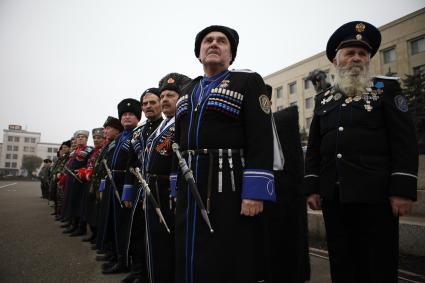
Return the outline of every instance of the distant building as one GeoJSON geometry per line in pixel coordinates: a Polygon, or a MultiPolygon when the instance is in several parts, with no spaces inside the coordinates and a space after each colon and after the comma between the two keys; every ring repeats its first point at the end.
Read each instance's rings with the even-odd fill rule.
{"type": "MultiPolygon", "coordinates": [[[[371,61],[371,72],[377,75],[382,75],[397,76],[405,79],[405,74],[425,73],[425,8],[424,8],[389,23],[379,28],[382,34],[382,42],[378,52],[371,61]]],[[[334,67],[328,60],[324,51],[290,66],[264,77],[265,82],[273,87],[272,103],[272,110],[276,111],[292,105],[297,105],[299,110],[299,117],[300,129],[304,130],[308,133],[313,114],[315,90],[311,82],[305,79],[309,73],[315,69],[320,69],[326,72],[329,83],[333,82],[334,67]]]]}
{"type": "Polygon", "coordinates": [[[18,125],[9,125],[9,128],[3,130],[3,142],[0,147],[0,170],[3,174],[18,175],[27,175],[27,172],[21,169],[23,157],[26,155],[36,155],[43,159],[48,158],[52,160],[56,157],[56,153],[60,145],[55,143],[40,143],[41,133],[22,130],[22,126],[18,125]]]}

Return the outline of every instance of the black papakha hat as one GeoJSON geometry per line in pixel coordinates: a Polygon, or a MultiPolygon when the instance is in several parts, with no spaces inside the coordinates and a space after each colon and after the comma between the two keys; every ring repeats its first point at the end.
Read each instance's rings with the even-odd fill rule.
{"type": "Polygon", "coordinates": [[[108,116],[103,126],[104,128],[108,127],[108,126],[116,129],[120,131],[121,132],[123,131],[123,127],[119,119],[116,118],[111,116],[108,116]]]}
{"type": "Polygon", "coordinates": [[[68,141],[64,141],[61,146],[62,147],[64,145],[68,147],[71,147],[71,140],[66,140],[68,141]]]}
{"type": "Polygon", "coordinates": [[[233,29],[225,26],[217,25],[213,25],[205,28],[197,34],[195,41],[195,46],[194,51],[197,58],[199,58],[200,53],[200,49],[201,43],[204,37],[209,33],[215,31],[221,32],[226,35],[231,45],[232,59],[230,63],[231,65],[236,57],[238,44],[239,42],[239,36],[237,32],[233,29]]]}
{"type": "Polygon", "coordinates": [[[153,94],[157,96],[158,96],[159,99],[160,95],[159,88],[149,88],[145,90],[142,94],[140,98],[140,102],[143,103],[143,99],[146,94],[153,94]]]}
{"type": "Polygon", "coordinates": [[[345,47],[352,47],[354,46],[366,48],[370,52],[371,58],[375,55],[380,45],[381,41],[381,33],[376,27],[369,23],[362,21],[353,21],[343,25],[334,32],[329,39],[327,45],[326,50],[326,54],[331,63],[335,57],[338,50],[345,47]]]}
{"type": "Polygon", "coordinates": [[[172,73],[168,74],[159,81],[159,89],[161,94],[164,90],[172,90],[178,93],[180,97],[183,88],[191,82],[191,79],[185,75],[177,73],[172,73]]]}
{"type": "Polygon", "coordinates": [[[123,100],[118,104],[117,109],[118,107],[118,112],[119,120],[121,120],[122,115],[127,112],[133,113],[138,119],[139,121],[141,118],[141,106],[140,102],[135,99],[131,98],[128,98],[123,100]]]}

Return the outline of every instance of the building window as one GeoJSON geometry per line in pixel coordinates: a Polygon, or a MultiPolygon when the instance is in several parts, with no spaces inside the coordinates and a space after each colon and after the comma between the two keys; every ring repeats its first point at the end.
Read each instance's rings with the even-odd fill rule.
{"type": "Polygon", "coordinates": [[[395,48],[391,48],[391,49],[384,50],[383,53],[384,64],[388,64],[395,61],[396,59],[396,53],[395,48]]]}
{"type": "Polygon", "coordinates": [[[29,137],[25,137],[24,140],[25,143],[29,143],[30,142],[30,138],[29,137]]]}
{"type": "Polygon", "coordinates": [[[34,147],[30,147],[30,152],[35,152],[35,148],[34,147]]]}
{"type": "Polygon", "coordinates": [[[52,148],[49,148],[48,147],[47,152],[51,153],[52,152],[52,148]]]}
{"type": "Polygon", "coordinates": [[[17,163],[16,162],[12,162],[11,165],[12,168],[16,168],[17,167],[17,163]]]}
{"type": "Polygon", "coordinates": [[[294,102],[290,103],[290,106],[296,106],[297,104],[297,102],[294,102]]]}
{"type": "Polygon", "coordinates": [[[292,94],[296,93],[296,82],[293,82],[288,85],[289,87],[289,93],[292,94]]]}
{"type": "Polygon", "coordinates": [[[19,149],[19,147],[17,146],[13,146],[13,151],[18,151],[19,149]]]}
{"type": "Polygon", "coordinates": [[[35,138],[31,138],[31,143],[35,143],[36,141],[36,139],[35,138]]]}
{"type": "Polygon", "coordinates": [[[18,159],[18,155],[17,154],[13,154],[12,157],[12,159],[16,159],[14,160],[18,159]]]}
{"type": "Polygon", "coordinates": [[[312,121],[312,117],[308,117],[310,118],[306,118],[306,128],[309,129],[312,121]]]}
{"type": "Polygon", "coordinates": [[[13,150],[13,146],[11,145],[7,145],[7,149],[8,151],[12,151],[13,150]]]}
{"type": "Polygon", "coordinates": [[[19,142],[20,141],[20,137],[15,136],[14,138],[14,142],[19,142]]]}
{"type": "Polygon", "coordinates": [[[281,106],[277,106],[277,111],[279,111],[283,109],[285,107],[281,106]]]}
{"type": "Polygon", "coordinates": [[[413,73],[414,75],[418,75],[425,76],[425,65],[419,65],[421,66],[417,66],[413,68],[413,73]]]}
{"type": "Polygon", "coordinates": [[[311,98],[307,98],[305,101],[305,107],[306,109],[310,109],[314,107],[314,101],[313,97],[309,97],[311,98]]]}
{"type": "Polygon", "coordinates": [[[24,152],[28,152],[29,151],[29,147],[28,146],[24,146],[23,150],[24,152]]]}
{"type": "Polygon", "coordinates": [[[11,159],[11,154],[6,154],[6,159],[11,159]]]}
{"type": "Polygon", "coordinates": [[[276,95],[277,99],[282,98],[283,96],[283,89],[282,87],[278,87],[277,89],[276,87],[276,95]]]}
{"type": "Polygon", "coordinates": [[[15,137],[11,136],[8,136],[8,142],[13,142],[13,138],[15,137]]]}
{"type": "Polygon", "coordinates": [[[304,89],[308,89],[312,86],[312,82],[310,80],[306,79],[304,81],[304,89]]]}
{"type": "Polygon", "coordinates": [[[5,162],[5,166],[6,168],[10,168],[10,162],[5,162]]]}
{"type": "Polygon", "coordinates": [[[414,55],[425,51],[425,37],[424,37],[411,41],[411,51],[412,55],[414,55]]]}

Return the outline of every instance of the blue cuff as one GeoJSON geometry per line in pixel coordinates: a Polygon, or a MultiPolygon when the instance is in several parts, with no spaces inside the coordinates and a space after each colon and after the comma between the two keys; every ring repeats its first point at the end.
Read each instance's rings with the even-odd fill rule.
{"type": "Polygon", "coordinates": [[[105,179],[101,179],[99,187],[99,192],[103,192],[105,189],[105,179]]]}
{"type": "Polygon", "coordinates": [[[122,201],[134,201],[136,197],[136,192],[137,190],[133,187],[135,186],[128,184],[126,184],[123,186],[122,201]]]}
{"type": "Polygon", "coordinates": [[[172,173],[169,178],[170,180],[170,196],[172,197],[176,197],[177,192],[176,191],[177,177],[177,173],[172,173]]]}
{"type": "Polygon", "coordinates": [[[274,179],[274,175],[272,171],[255,169],[245,169],[243,175],[242,194],[241,198],[243,199],[262,200],[275,202],[276,200],[274,179]]]}

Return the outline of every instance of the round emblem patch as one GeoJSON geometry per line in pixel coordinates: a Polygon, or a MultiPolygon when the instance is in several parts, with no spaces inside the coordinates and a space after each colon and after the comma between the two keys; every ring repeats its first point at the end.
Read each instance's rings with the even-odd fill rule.
{"type": "Polygon", "coordinates": [[[270,101],[266,95],[264,94],[263,94],[259,96],[259,101],[261,109],[267,114],[270,114],[271,110],[271,105],[270,101]]]}
{"type": "Polygon", "coordinates": [[[398,95],[394,97],[394,100],[396,108],[402,112],[407,112],[408,110],[408,105],[407,101],[405,97],[401,95],[398,95]]]}

